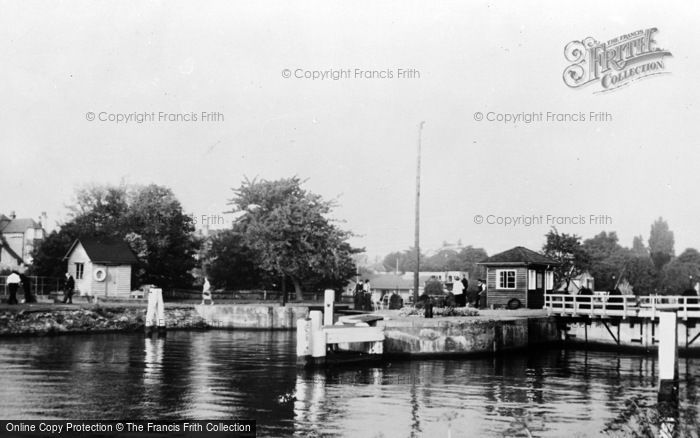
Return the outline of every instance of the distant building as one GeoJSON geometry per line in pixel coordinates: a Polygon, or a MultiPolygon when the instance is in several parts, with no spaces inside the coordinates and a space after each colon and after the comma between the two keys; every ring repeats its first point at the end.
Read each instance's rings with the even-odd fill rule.
{"type": "Polygon", "coordinates": [[[131,290],[131,266],[138,261],[126,242],[109,242],[90,239],[76,239],[63,259],[67,261],[67,270],[75,280],[75,290],[82,295],[113,297],[129,297],[131,290]]]}
{"type": "Polygon", "coordinates": [[[9,269],[17,269],[22,265],[28,265],[32,263],[31,253],[41,240],[45,239],[45,232],[41,223],[31,218],[17,218],[13,211],[8,217],[0,213],[0,268],[9,269]]]}
{"type": "Polygon", "coordinates": [[[487,306],[517,308],[522,306],[534,309],[544,307],[544,291],[551,292],[554,288],[553,266],[559,265],[556,261],[529,249],[520,246],[492,256],[478,263],[487,268],[486,281],[487,306]]]}
{"type": "MultiPolygon", "coordinates": [[[[363,283],[365,279],[370,279],[370,286],[373,291],[380,291],[383,295],[387,294],[398,293],[404,300],[404,302],[408,302],[413,298],[414,282],[412,271],[400,274],[392,273],[369,274],[359,278],[363,283]]],[[[418,295],[423,294],[426,282],[432,279],[442,282],[445,287],[444,291],[447,292],[455,277],[468,277],[468,273],[457,271],[445,271],[425,272],[419,272],[419,286],[418,295]]],[[[356,281],[351,281],[346,288],[347,291],[354,291],[356,285],[356,281]]]]}
{"type": "Polygon", "coordinates": [[[568,290],[566,286],[566,282],[562,283],[557,290],[557,292],[565,292],[571,294],[578,294],[581,289],[584,288],[590,289],[591,291],[595,291],[595,280],[593,276],[587,271],[573,278],[569,283],[568,290]]]}

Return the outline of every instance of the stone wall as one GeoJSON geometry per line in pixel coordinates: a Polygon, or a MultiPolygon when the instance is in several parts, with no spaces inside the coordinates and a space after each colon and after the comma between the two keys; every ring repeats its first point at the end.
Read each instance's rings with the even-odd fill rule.
{"type": "Polygon", "coordinates": [[[482,354],[526,348],[533,345],[557,340],[557,331],[555,322],[548,318],[522,318],[487,319],[483,318],[442,318],[438,319],[406,318],[384,321],[385,335],[384,351],[389,354],[404,355],[482,354]]]}
{"type": "Polygon", "coordinates": [[[281,306],[277,304],[271,305],[240,305],[194,305],[197,315],[204,319],[209,326],[215,328],[227,328],[273,330],[296,330],[296,320],[308,316],[308,307],[302,306],[281,306]]]}

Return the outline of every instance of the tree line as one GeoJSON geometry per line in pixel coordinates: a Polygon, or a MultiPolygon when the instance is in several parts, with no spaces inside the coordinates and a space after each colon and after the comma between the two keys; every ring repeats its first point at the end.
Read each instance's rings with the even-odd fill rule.
{"type": "MultiPolygon", "coordinates": [[[[545,236],[545,242],[540,253],[557,261],[559,265],[553,268],[557,285],[568,289],[573,279],[587,271],[594,277],[596,290],[611,290],[624,285],[630,285],[637,295],[658,294],[680,294],[694,285],[700,278],[700,252],[692,248],[687,249],[676,257],[674,235],[664,218],[658,218],[651,226],[649,238],[645,241],[642,235],[635,236],[629,248],[621,245],[616,232],[603,231],[591,238],[586,239],[574,234],[561,233],[554,227],[545,236]]],[[[488,256],[484,249],[467,246],[460,249],[443,248],[430,256],[421,253],[420,271],[467,271],[472,279],[484,276],[484,269],[477,264],[488,256]]],[[[382,267],[386,272],[396,271],[410,272],[415,270],[416,262],[415,248],[393,252],[384,257],[382,267]]]]}
{"type": "Polygon", "coordinates": [[[191,288],[206,275],[215,287],[229,290],[275,288],[287,284],[297,292],[343,286],[356,270],[352,255],[363,251],[348,244],[351,233],[343,230],[328,217],[335,205],[304,189],[302,180],[294,177],[274,181],[245,179],[228,202],[236,218],[229,229],[213,231],[208,235],[196,233],[192,217],[186,214],[171,189],[157,185],[93,185],[77,189],[74,201],[68,207],[68,220],[49,234],[34,250],[31,271],[33,275],[61,277],[66,268],[63,258],[75,239],[80,238],[127,242],[139,262],[132,269],[132,285],[157,284],[166,288],[191,288]]]}
{"type": "MultiPolygon", "coordinates": [[[[465,247],[457,249],[449,248],[442,248],[430,256],[421,253],[420,258],[420,271],[436,272],[453,271],[468,272],[470,280],[484,276],[484,269],[476,264],[489,256],[483,248],[476,248],[470,245],[465,247]]],[[[387,272],[395,271],[398,267],[398,272],[411,272],[415,270],[416,264],[416,253],[415,248],[409,248],[408,250],[393,252],[385,256],[382,263],[383,269],[387,272]]]]}
{"type": "Polygon", "coordinates": [[[660,217],[651,225],[649,237],[646,244],[642,235],[635,236],[630,248],[621,246],[616,232],[603,231],[591,238],[583,240],[580,236],[573,234],[559,233],[555,227],[546,235],[546,241],[542,250],[543,254],[557,260],[560,264],[555,269],[555,279],[567,287],[573,279],[584,272],[589,272],[595,279],[596,290],[611,290],[626,284],[632,287],[633,292],[638,295],[658,294],[669,295],[678,295],[691,288],[700,278],[700,252],[693,248],[688,248],[676,257],[674,234],[665,220],[660,217]]]}

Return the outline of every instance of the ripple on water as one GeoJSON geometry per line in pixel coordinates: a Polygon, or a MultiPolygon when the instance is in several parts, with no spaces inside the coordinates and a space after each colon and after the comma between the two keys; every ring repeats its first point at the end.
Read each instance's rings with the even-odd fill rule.
{"type": "MultiPolygon", "coordinates": [[[[0,347],[0,385],[3,389],[0,415],[5,418],[76,418],[115,419],[119,418],[202,419],[257,418],[260,436],[447,436],[448,428],[454,436],[542,436],[595,436],[607,420],[616,417],[625,399],[637,395],[652,401],[655,397],[654,358],[579,351],[549,351],[482,359],[395,361],[377,366],[352,366],[320,371],[299,371],[295,364],[295,333],[278,332],[206,331],[199,332],[173,331],[164,338],[147,338],[140,334],[112,334],[5,340],[0,347]]],[[[697,380],[693,376],[700,374],[700,359],[682,360],[680,370],[688,383],[682,395],[685,404],[697,403],[697,380]]]]}

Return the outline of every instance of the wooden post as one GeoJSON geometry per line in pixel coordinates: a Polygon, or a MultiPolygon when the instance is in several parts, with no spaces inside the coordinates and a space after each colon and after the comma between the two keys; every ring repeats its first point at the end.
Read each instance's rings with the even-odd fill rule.
{"type": "Polygon", "coordinates": [[[148,287],[148,299],[147,312],[145,326],[146,330],[149,331],[155,326],[157,326],[159,330],[164,330],[165,326],[164,305],[162,295],[162,288],[148,287]]]}
{"type": "Polygon", "coordinates": [[[659,374],[659,383],[658,402],[672,402],[677,401],[678,389],[677,330],[677,316],[676,311],[661,311],[659,314],[659,325],[658,330],[659,346],[658,350],[659,374]]]}
{"type": "Polygon", "coordinates": [[[324,320],[323,325],[328,326],[333,325],[333,316],[335,295],[335,291],[332,289],[326,289],[324,293],[324,320]]]}
{"type": "Polygon", "coordinates": [[[297,365],[306,365],[311,357],[311,320],[306,318],[297,319],[297,365]]]}
{"type": "Polygon", "coordinates": [[[320,364],[325,363],[326,351],[326,336],[322,326],[322,320],[323,316],[321,311],[310,311],[311,327],[311,353],[312,359],[315,364],[320,364]]]}

